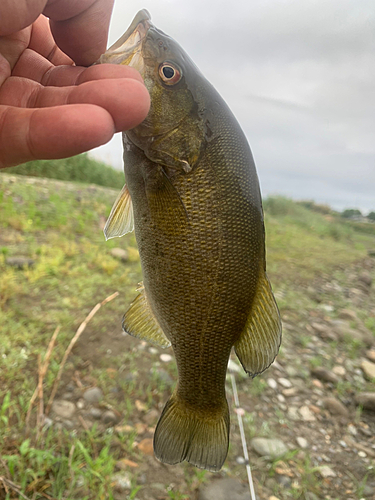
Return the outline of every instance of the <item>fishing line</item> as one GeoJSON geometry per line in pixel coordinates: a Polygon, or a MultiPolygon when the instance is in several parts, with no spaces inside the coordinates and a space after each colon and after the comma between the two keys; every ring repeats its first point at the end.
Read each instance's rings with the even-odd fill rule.
{"type": "Polygon", "coordinates": [[[251,471],[248,452],[246,439],[243,425],[242,416],[244,414],[244,410],[240,407],[238,395],[235,378],[233,371],[230,368],[230,373],[234,399],[235,406],[235,410],[234,410],[237,415],[240,432],[241,439],[245,461],[248,479],[250,491],[251,500],[256,500],[256,498],[251,471]]]}

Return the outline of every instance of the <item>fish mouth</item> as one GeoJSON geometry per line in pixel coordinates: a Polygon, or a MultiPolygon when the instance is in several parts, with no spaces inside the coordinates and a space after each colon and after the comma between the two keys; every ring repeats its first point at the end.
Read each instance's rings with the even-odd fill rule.
{"type": "Polygon", "coordinates": [[[126,65],[133,67],[140,72],[141,76],[144,76],[144,62],[142,54],[142,43],[151,25],[151,17],[149,13],[145,8],[137,13],[131,24],[124,34],[101,56],[98,62],[101,64],[106,63],[126,65]]]}

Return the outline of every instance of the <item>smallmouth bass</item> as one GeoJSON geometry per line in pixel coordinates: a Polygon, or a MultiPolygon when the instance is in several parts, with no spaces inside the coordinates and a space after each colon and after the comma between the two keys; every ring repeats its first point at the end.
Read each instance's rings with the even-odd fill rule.
{"type": "Polygon", "coordinates": [[[129,334],[163,347],[172,346],[178,366],[178,385],[162,411],[154,436],[155,456],[164,463],[173,464],[186,461],[211,471],[219,470],[226,458],[229,441],[229,412],[225,392],[225,376],[232,346],[244,368],[251,376],[261,373],[273,362],[281,343],[281,324],[278,311],[266,273],[264,224],[260,190],[252,154],[245,136],[227,105],[178,44],[152,24],[148,11],[141,10],[124,35],[101,57],[100,62],[131,65],[140,71],[151,97],[151,109],[143,123],[123,134],[124,158],[126,184],[115,203],[105,228],[106,238],[121,236],[135,228],[144,279],[138,295],[124,316],[122,329],[129,334]]]}

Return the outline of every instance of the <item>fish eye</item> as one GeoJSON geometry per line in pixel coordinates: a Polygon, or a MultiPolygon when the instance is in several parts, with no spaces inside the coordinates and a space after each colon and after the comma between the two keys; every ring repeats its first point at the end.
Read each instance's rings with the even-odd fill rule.
{"type": "Polygon", "coordinates": [[[174,85],[179,82],[182,76],[180,69],[174,64],[173,64],[169,62],[165,62],[160,65],[159,70],[159,74],[164,83],[168,85],[174,85]]]}

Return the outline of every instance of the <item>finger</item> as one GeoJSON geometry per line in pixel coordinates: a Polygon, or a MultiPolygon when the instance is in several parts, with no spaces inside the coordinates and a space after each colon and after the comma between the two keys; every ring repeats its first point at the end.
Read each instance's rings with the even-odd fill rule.
{"type": "Polygon", "coordinates": [[[75,61],[76,65],[81,65],[88,66],[95,62],[105,50],[107,42],[109,25],[113,6],[113,0],[81,0],[78,2],[75,0],[53,0],[44,8],[44,14],[50,18],[51,30],[58,46],[75,61]]]}
{"type": "Polygon", "coordinates": [[[75,85],[92,80],[122,78],[133,78],[143,83],[142,77],[135,69],[128,66],[115,65],[111,64],[95,65],[88,68],[80,66],[73,66],[67,65],[59,66],[55,66],[47,59],[33,50],[26,49],[19,58],[12,72],[12,75],[30,79],[46,86],[50,85],[59,87],[64,86],[75,85]]]}
{"type": "Polygon", "coordinates": [[[105,109],[112,117],[116,131],[126,130],[139,124],[147,115],[150,104],[149,94],[143,84],[133,78],[121,79],[110,79],[85,82],[78,86],[60,87],[45,87],[35,82],[20,77],[10,77],[0,89],[0,103],[5,105],[39,108],[58,106],[64,104],[94,104],[105,109]]]}
{"type": "Polygon", "coordinates": [[[114,123],[109,113],[104,109],[94,105],[80,104],[76,105],[41,109],[27,109],[4,106],[0,106],[0,151],[0,168],[16,165],[34,159],[48,159],[63,158],[75,155],[103,144],[109,141],[115,132],[114,123]]]}
{"type": "Polygon", "coordinates": [[[56,66],[59,65],[72,65],[73,63],[72,59],[65,54],[56,44],[51,32],[49,21],[43,14],[33,23],[30,40],[28,48],[43,56],[49,61],[56,66]]]}
{"type": "Polygon", "coordinates": [[[1,0],[0,5],[0,36],[5,36],[17,32],[30,25],[34,22],[43,10],[48,0],[28,0],[24,1],[6,0],[1,0]]]}

